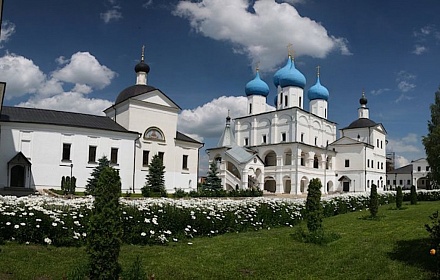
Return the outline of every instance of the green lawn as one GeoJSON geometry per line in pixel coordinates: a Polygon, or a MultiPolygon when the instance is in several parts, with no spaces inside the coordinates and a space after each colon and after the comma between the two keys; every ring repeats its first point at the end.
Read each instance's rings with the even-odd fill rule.
{"type": "MultiPolygon", "coordinates": [[[[293,239],[290,235],[296,228],[281,228],[236,234],[232,233],[210,238],[199,238],[188,241],[191,245],[186,242],[172,243],[167,246],[122,246],[120,261],[123,268],[129,266],[137,256],[141,256],[145,268],[149,274],[154,273],[157,279],[341,279],[433,279],[436,269],[435,258],[429,255],[430,246],[427,232],[424,227],[432,213],[440,208],[440,202],[422,202],[415,206],[404,204],[405,210],[393,210],[391,205],[381,207],[379,213],[382,217],[379,221],[363,219],[369,212],[357,212],[325,219],[324,224],[325,229],[342,235],[340,239],[325,246],[301,243],[293,239]]],[[[84,248],[58,248],[51,246],[22,245],[9,243],[0,247],[0,279],[61,279],[78,263],[86,259],[84,248]]]]}

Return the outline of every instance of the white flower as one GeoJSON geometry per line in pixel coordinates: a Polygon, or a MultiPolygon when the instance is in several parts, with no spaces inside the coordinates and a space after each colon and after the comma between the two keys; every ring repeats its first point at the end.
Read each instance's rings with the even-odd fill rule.
{"type": "Polygon", "coordinates": [[[143,236],[146,236],[146,234],[147,233],[143,232],[142,231],[141,236],[145,237],[143,236]]]}
{"type": "Polygon", "coordinates": [[[44,239],[44,242],[48,244],[49,246],[52,242],[52,240],[47,237],[44,239]]]}
{"type": "Polygon", "coordinates": [[[191,242],[186,243],[189,245],[193,245],[193,243],[191,242]]]}
{"type": "Polygon", "coordinates": [[[52,226],[56,227],[57,225],[58,224],[54,222],[53,221],[52,226]]]}
{"type": "Polygon", "coordinates": [[[155,234],[155,231],[151,230],[150,229],[150,234],[153,235],[155,234]]]}
{"type": "Polygon", "coordinates": [[[21,226],[18,225],[15,225],[14,228],[17,229],[21,226]]]}
{"type": "Polygon", "coordinates": [[[12,224],[10,222],[6,222],[7,227],[8,226],[12,224]]]}

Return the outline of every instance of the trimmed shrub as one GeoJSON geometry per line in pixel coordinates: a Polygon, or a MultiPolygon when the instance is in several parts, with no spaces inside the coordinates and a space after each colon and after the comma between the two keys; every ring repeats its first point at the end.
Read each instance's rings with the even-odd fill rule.
{"type": "Polygon", "coordinates": [[[118,171],[110,167],[104,167],[101,172],[96,187],[94,191],[95,195],[94,206],[90,217],[87,236],[87,245],[86,250],[89,257],[89,276],[91,280],[98,279],[103,279],[114,280],[118,279],[121,268],[118,260],[123,232],[121,217],[121,208],[119,202],[119,197],[121,193],[121,183],[118,171]]]}
{"type": "Polygon", "coordinates": [[[310,181],[308,188],[308,193],[305,208],[305,217],[307,221],[307,227],[310,233],[314,233],[322,229],[323,209],[321,202],[321,188],[322,186],[320,180],[315,178],[310,181]]]}
{"type": "Polygon", "coordinates": [[[98,166],[96,166],[93,170],[91,174],[91,178],[88,179],[85,187],[85,191],[87,194],[94,195],[94,192],[97,186],[97,184],[100,174],[104,168],[110,166],[110,162],[106,156],[104,156],[98,160],[98,166]]]}
{"type": "Polygon", "coordinates": [[[377,186],[374,184],[372,184],[371,188],[369,205],[369,209],[370,213],[373,218],[377,217],[379,205],[378,201],[377,186]]]}
{"type": "Polygon", "coordinates": [[[402,208],[403,196],[402,188],[399,186],[397,187],[396,196],[396,207],[397,209],[401,209],[402,208]]]}
{"type": "Polygon", "coordinates": [[[410,198],[411,205],[416,205],[417,203],[417,195],[416,188],[413,184],[411,187],[410,198]]]}

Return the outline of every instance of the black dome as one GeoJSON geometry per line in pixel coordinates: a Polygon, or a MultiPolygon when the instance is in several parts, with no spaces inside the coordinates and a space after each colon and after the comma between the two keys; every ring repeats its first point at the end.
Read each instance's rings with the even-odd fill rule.
{"type": "Polygon", "coordinates": [[[157,89],[153,87],[148,85],[134,85],[122,90],[116,99],[115,104],[115,105],[120,103],[130,98],[146,93],[156,90],[157,89]]]}
{"type": "Polygon", "coordinates": [[[141,72],[149,73],[150,69],[149,65],[145,63],[142,61],[138,63],[135,67],[135,69],[134,67],[136,73],[141,72]]]}
{"type": "Polygon", "coordinates": [[[367,118],[360,118],[354,121],[347,127],[345,127],[349,129],[352,128],[359,128],[372,127],[378,125],[375,122],[367,118]]]}

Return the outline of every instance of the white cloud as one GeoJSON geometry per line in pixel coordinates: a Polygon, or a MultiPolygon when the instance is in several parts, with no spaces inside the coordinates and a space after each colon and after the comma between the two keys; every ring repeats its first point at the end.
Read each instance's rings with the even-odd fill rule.
{"type": "Polygon", "coordinates": [[[75,112],[91,114],[98,115],[104,115],[103,110],[111,106],[113,103],[107,100],[91,98],[86,98],[82,93],[78,92],[64,92],[48,98],[40,98],[40,96],[36,96],[32,97],[27,101],[19,104],[16,106],[23,107],[27,107],[47,109],[75,112]]]}
{"type": "Polygon", "coordinates": [[[142,7],[146,9],[153,4],[153,0],[149,0],[145,1],[142,5],[142,7]]]}
{"type": "Polygon", "coordinates": [[[402,92],[398,98],[394,101],[397,103],[404,100],[410,100],[414,98],[410,96],[411,95],[406,94],[416,88],[416,84],[414,84],[416,77],[415,75],[405,71],[400,71],[397,75],[396,81],[398,90],[402,92]]]}
{"type": "Polygon", "coordinates": [[[101,89],[110,84],[111,81],[117,74],[104,65],[101,65],[95,57],[88,52],[78,52],[74,54],[68,61],[61,57],[57,59],[58,62],[62,61],[67,64],[64,67],[53,72],[52,75],[54,78],[64,82],[67,82],[77,84],[82,84],[101,89]]]}
{"type": "Polygon", "coordinates": [[[30,107],[52,109],[93,114],[103,114],[102,111],[112,105],[110,101],[102,99],[85,97],[86,94],[92,93],[95,88],[102,88],[110,84],[111,80],[116,74],[105,66],[101,65],[90,53],[76,53],[69,59],[61,57],[56,60],[65,66],[55,71],[49,76],[43,73],[37,65],[30,59],[14,54],[7,53],[6,55],[0,58],[0,77],[7,83],[5,99],[11,99],[22,96],[29,95],[29,100],[22,102],[17,106],[30,107]],[[64,89],[67,83],[69,87],[73,87],[69,92],[64,89]]]}
{"type": "Polygon", "coordinates": [[[103,13],[100,13],[100,18],[106,23],[112,22],[113,21],[117,21],[123,18],[121,11],[120,12],[121,7],[116,3],[119,1],[115,0],[108,0],[108,3],[110,7],[108,10],[103,13]]]}
{"type": "Polygon", "coordinates": [[[391,152],[400,153],[420,153],[420,150],[418,146],[417,148],[417,143],[420,143],[420,140],[416,134],[410,133],[408,135],[400,139],[388,139],[387,150],[391,152]]]}
{"type": "Polygon", "coordinates": [[[408,165],[410,163],[410,162],[411,161],[406,158],[402,156],[398,155],[396,155],[395,158],[395,166],[393,167],[398,168],[408,165]]]}
{"type": "Polygon", "coordinates": [[[5,98],[8,100],[16,97],[23,96],[30,93],[36,93],[41,88],[45,86],[46,76],[33,62],[33,61],[22,56],[11,53],[7,53],[2,57],[0,57],[0,78],[7,83],[5,98]]]}
{"type": "Polygon", "coordinates": [[[0,39],[0,44],[4,44],[3,43],[8,41],[13,34],[15,33],[16,28],[15,24],[7,20],[3,22],[1,26],[0,39]]]}
{"type": "Polygon", "coordinates": [[[420,45],[417,44],[417,46],[416,44],[412,53],[418,55],[420,55],[428,51],[428,48],[424,46],[420,45]]]}
{"type": "Polygon", "coordinates": [[[383,89],[372,90],[370,93],[373,95],[380,95],[386,92],[390,91],[390,89],[388,88],[381,88],[383,89]]]}
{"type": "Polygon", "coordinates": [[[260,70],[265,71],[270,71],[285,60],[287,51],[287,45],[292,42],[296,56],[307,55],[324,59],[331,51],[339,50],[342,54],[350,54],[346,39],[330,36],[325,28],[319,23],[307,17],[302,17],[292,5],[299,1],[286,1],[292,4],[284,3],[278,3],[274,0],[260,0],[250,5],[248,0],[203,0],[198,2],[180,1],[174,11],[175,15],[188,19],[192,28],[197,32],[205,36],[213,39],[232,43],[233,51],[246,54],[254,66],[260,61],[260,70]]]}
{"type": "MultiPolygon", "coordinates": [[[[193,137],[202,141],[207,138],[219,139],[225,127],[225,120],[228,115],[228,111],[229,109],[229,114],[232,119],[246,115],[247,102],[247,98],[243,96],[222,96],[194,109],[189,110],[189,109],[181,111],[178,120],[178,128],[182,133],[191,132],[193,137]]],[[[275,108],[268,106],[267,110],[272,110],[275,108]]]]}

